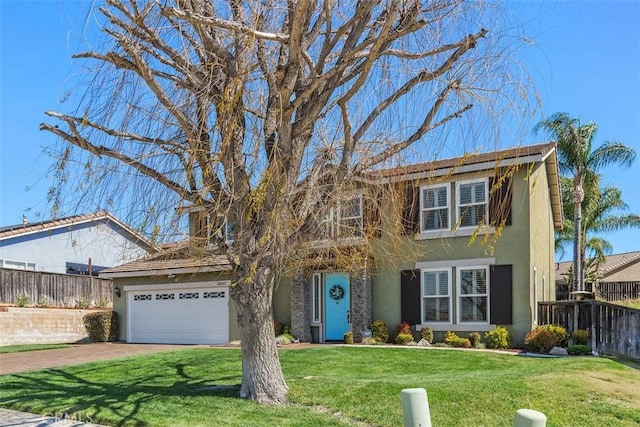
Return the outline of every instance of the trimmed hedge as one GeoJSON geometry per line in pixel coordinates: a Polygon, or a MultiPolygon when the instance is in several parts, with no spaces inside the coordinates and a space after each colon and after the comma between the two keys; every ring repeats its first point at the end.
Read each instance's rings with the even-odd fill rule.
{"type": "Polygon", "coordinates": [[[91,342],[101,342],[114,341],[118,339],[119,331],[119,325],[117,312],[113,311],[100,311],[96,312],[90,313],[83,317],[83,322],[91,342]]]}

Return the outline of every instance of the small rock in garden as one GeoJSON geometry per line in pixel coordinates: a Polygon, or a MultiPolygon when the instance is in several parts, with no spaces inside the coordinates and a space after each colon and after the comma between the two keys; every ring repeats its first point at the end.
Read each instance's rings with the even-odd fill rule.
{"type": "Polygon", "coordinates": [[[550,350],[549,354],[552,355],[567,356],[568,354],[568,353],[566,349],[561,347],[554,347],[550,350]]]}
{"type": "Polygon", "coordinates": [[[431,347],[431,345],[427,340],[423,339],[422,339],[416,344],[419,346],[427,347],[431,347]]]}

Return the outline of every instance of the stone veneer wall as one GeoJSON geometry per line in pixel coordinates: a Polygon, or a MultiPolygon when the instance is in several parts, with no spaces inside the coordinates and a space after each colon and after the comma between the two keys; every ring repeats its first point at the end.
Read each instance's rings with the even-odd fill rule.
{"type": "Polygon", "coordinates": [[[95,310],[48,309],[40,308],[24,308],[10,307],[4,312],[0,312],[0,346],[20,344],[71,343],[89,339],[83,323],[83,316],[95,310]]]}
{"type": "Polygon", "coordinates": [[[372,303],[371,280],[369,268],[367,263],[358,271],[350,275],[351,299],[351,318],[352,330],[354,337],[354,342],[361,342],[364,330],[368,328],[372,321],[372,303]]]}
{"type": "Polygon", "coordinates": [[[311,327],[311,286],[303,268],[299,268],[294,274],[292,278],[291,291],[291,331],[293,336],[297,338],[302,342],[312,342],[311,327]]]}

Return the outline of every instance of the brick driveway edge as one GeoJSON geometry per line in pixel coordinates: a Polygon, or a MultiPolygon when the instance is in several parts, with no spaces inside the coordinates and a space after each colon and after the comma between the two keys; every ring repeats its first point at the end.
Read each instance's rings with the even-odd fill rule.
{"type": "Polygon", "coordinates": [[[159,344],[130,344],[122,342],[109,343],[73,344],[68,348],[50,349],[16,353],[0,353],[0,375],[59,367],[134,355],[189,348],[210,347],[205,345],[181,345],[159,344]]]}

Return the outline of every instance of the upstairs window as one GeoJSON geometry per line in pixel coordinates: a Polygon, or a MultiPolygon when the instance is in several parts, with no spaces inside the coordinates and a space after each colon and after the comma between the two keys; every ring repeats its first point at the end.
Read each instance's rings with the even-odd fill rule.
{"type": "Polygon", "coordinates": [[[326,214],[320,221],[321,234],[320,238],[324,239],[354,237],[359,237],[363,236],[363,217],[362,196],[358,195],[353,197],[343,199],[338,202],[337,206],[328,210],[326,214]]]}
{"type": "Polygon", "coordinates": [[[340,201],[338,205],[338,216],[337,220],[338,224],[338,237],[361,237],[363,233],[362,197],[360,195],[340,201]]]}
{"type": "Polygon", "coordinates": [[[421,187],[421,231],[424,232],[449,229],[449,185],[421,187]]]}
{"type": "Polygon", "coordinates": [[[458,221],[460,227],[475,227],[486,223],[487,202],[488,198],[487,179],[470,181],[457,183],[457,197],[458,221]]]}

